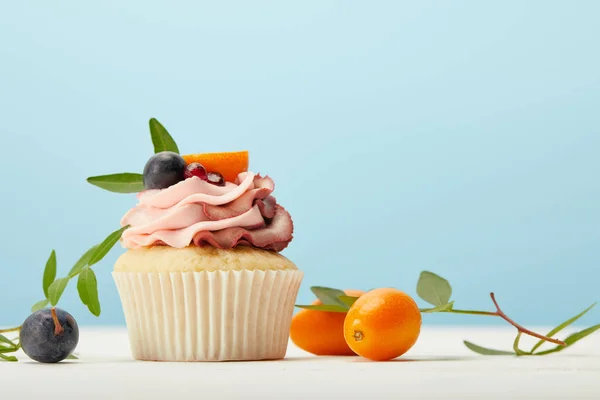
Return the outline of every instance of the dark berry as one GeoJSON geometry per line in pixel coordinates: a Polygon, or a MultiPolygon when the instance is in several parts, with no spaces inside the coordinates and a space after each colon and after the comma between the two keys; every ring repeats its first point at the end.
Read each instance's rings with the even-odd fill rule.
{"type": "Polygon", "coordinates": [[[199,163],[191,163],[186,167],[185,172],[185,178],[187,179],[192,177],[195,176],[207,182],[208,178],[208,177],[206,169],[199,163]]]}
{"type": "Polygon", "coordinates": [[[73,353],[78,343],[79,335],[78,326],[74,318],[64,310],[56,308],[46,308],[32,314],[23,322],[20,332],[20,343],[23,350],[29,357],[36,361],[44,363],[56,363],[63,360],[73,353]]]}
{"type": "Polygon", "coordinates": [[[222,175],[218,173],[214,172],[210,172],[207,174],[208,178],[208,182],[218,186],[223,186],[225,185],[225,181],[222,175]]]}
{"type": "Polygon", "coordinates": [[[145,189],[164,189],[184,180],[184,173],[186,166],[185,160],[179,155],[173,152],[164,151],[156,154],[151,157],[146,164],[144,169],[143,178],[145,189]]]}

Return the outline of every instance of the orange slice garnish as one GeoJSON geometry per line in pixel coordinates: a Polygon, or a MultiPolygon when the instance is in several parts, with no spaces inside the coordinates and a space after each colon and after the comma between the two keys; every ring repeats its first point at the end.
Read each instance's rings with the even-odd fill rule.
{"type": "Polygon", "coordinates": [[[182,156],[187,164],[196,163],[202,164],[208,172],[217,172],[221,174],[226,181],[234,182],[239,173],[248,171],[249,159],[249,155],[248,151],[241,151],[237,152],[205,153],[198,154],[184,155],[182,156]]]}

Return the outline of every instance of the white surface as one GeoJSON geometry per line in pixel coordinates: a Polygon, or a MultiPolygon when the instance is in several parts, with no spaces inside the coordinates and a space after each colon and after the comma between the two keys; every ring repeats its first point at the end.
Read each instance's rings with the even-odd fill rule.
{"type": "Polygon", "coordinates": [[[78,350],[81,360],[51,365],[41,364],[28,360],[23,354],[19,363],[0,363],[0,399],[198,399],[424,399],[433,398],[456,399],[600,399],[600,334],[594,334],[561,353],[540,357],[485,357],[474,354],[463,346],[462,340],[467,339],[483,346],[511,349],[514,329],[464,327],[454,328],[424,326],[419,342],[407,355],[396,361],[380,363],[366,361],[356,357],[314,357],[290,345],[286,360],[264,362],[182,363],[137,362],[131,359],[126,331],[122,329],[82,329],[78,350]]]}

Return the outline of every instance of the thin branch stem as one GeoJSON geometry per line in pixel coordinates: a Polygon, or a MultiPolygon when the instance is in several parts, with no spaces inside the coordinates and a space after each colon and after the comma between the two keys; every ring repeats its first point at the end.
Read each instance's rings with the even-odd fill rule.
{"type": "MultiPolygon", "coordinates": [[[[494,293],[490,293],[490,296],[496,308],[496,312],[487,311],[465,310],[454,309],[440,310],[436,312],[443,313],[450,313],[459,314],[476,315],[493,316],[502,318],[517,329],[519,333],[524,334],[549,342],[563,346],[567,345],[563,341],[545,336],[532,331],[517,323],[506,315],[501,309],[496,301],[494,293]]],[[[426,309],[420,309],[421,312],[428,312],[434,310],[434,308],[430,308],[426,309]]]]}
{"type": "Polygon", "coordinates": [[[495,314],[503,319],[513,326],[521,333],[543,340],[563,346],[567,344],[560,340],[551,338],[537,333],[530,330],[517,323],[506,315],[501,309],[496,300],[493,291],[490,296],[497,310],[495,314]]]}
{"type": "Polygon", "coordinates": [[[8,333],[18,331],[20,331],[21,327],[22,326],[16,326],[18,327],[9,328],[0,330],[0,334],[4,333],[8,333]]]}

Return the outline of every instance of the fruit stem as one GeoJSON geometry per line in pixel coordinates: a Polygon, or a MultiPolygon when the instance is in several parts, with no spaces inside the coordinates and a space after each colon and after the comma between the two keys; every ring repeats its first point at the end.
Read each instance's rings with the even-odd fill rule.
{"type": "Polygon", "coordinates": [[[51,313],[55,326],[55,333],[54,331],[55,336],[58,336],[63,334],[64,333],[64,329],[61,325],[58,319],[58,317],[56,313],[55,307],[52,307],[51,309],[51,313]]]}
{"type": "Polygon", "coordinates": [[[18,326],[18,327],[9,328],[5,329],[0,329],[0,333],[8,333],[18,331],[20,331],[21,327],[22,326],[18,326]]]}
{"type": "Polygon", "coordinates": [[[363,339],[363,333],[360,331],[354,331],[354,335],[353,336],[356,342],[364,340],[363,339]]]}
{"type": "Polygon", "coordinates": [[[497,310],[494,314],[500,317],[516,328],[520,333],[528,335],[546,341],[557,344],[562,346],[566,346],[566,343],[560,340],[551,338],[537,333],[530,330],[524,327],[517,323],[506,315],[501,309],[496,300],[493,291],[490,296],[497,310]]]}

